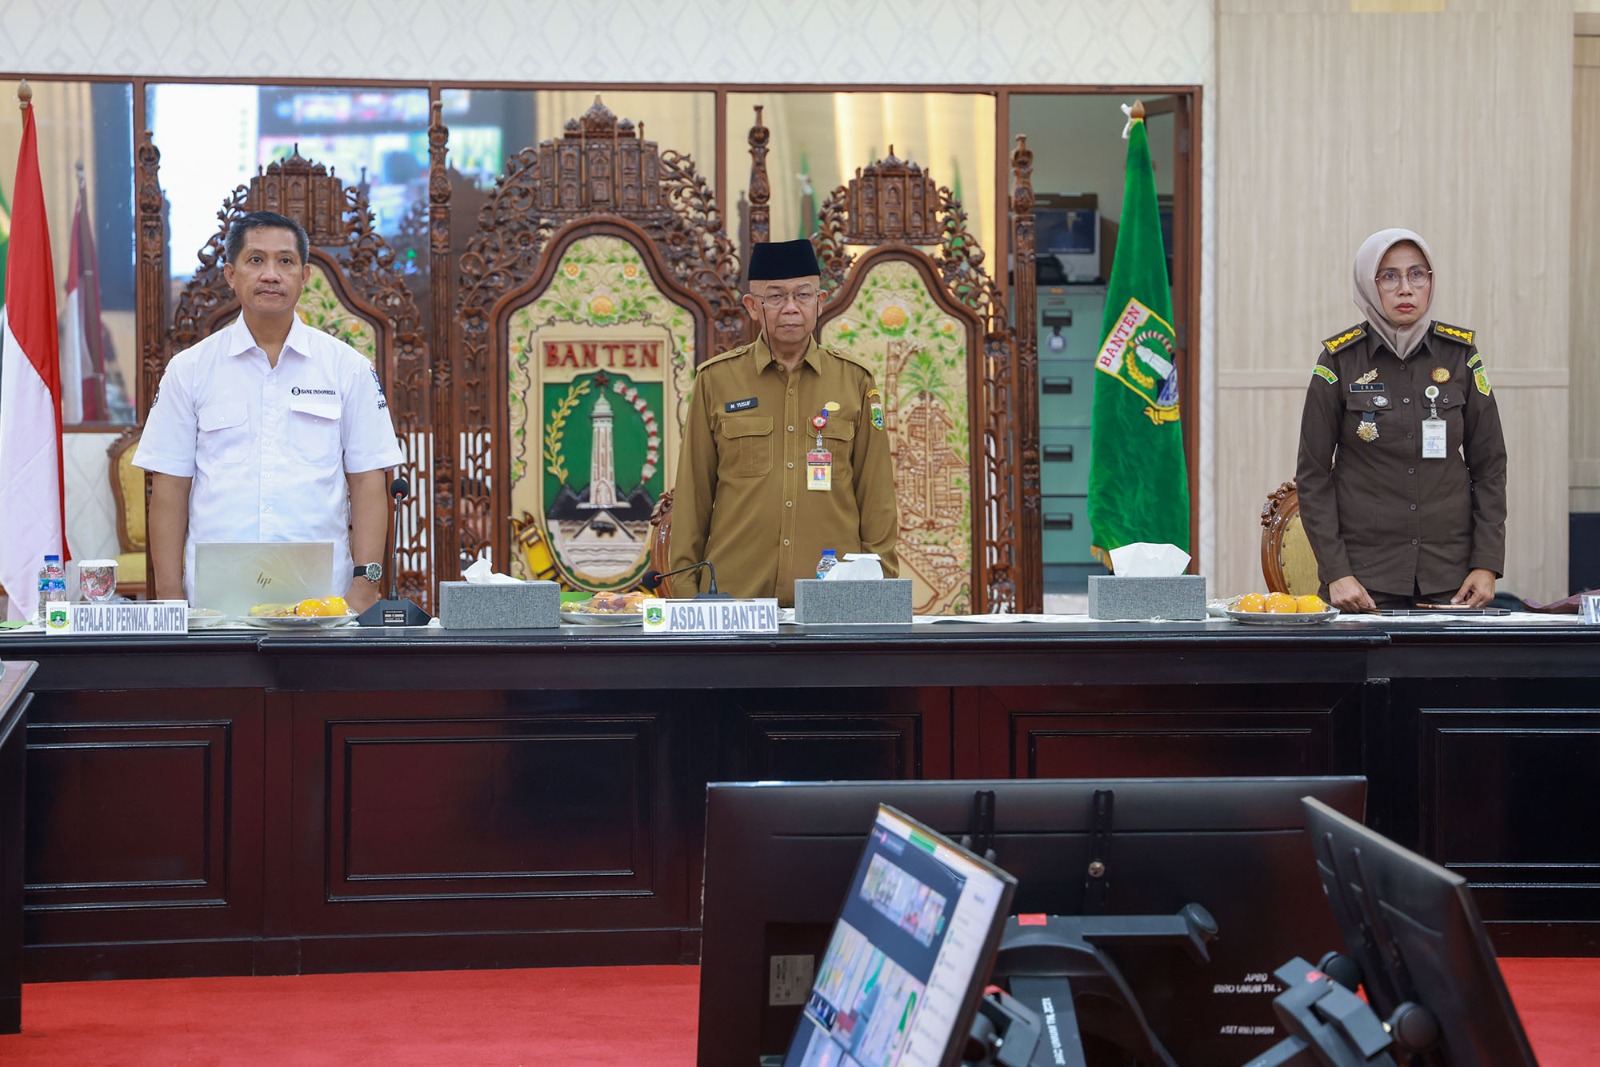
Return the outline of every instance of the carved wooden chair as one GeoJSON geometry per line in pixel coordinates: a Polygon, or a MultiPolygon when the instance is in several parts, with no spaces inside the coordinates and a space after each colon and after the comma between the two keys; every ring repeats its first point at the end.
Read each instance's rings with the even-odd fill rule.
{"type": "MultiPolygon", "coordinates": [[[[890,154],[860,169],[821,203],[821,229],[814,237],[827,301],[819,317],[820,339],[868,361],[883,398],[882,423],[894,457],[900,518],[899,557],[901,576],[913,579],[913,603],[920,614],[1040,611],[1043,599],[1035,319],[1032,154],[1018,137],[1007,217],[1016,284],[1008,295],[991,276],[959,198],[916,163],[890,154]]],[[[750,139],[753,164],[750,199],[751,239],[764,241],[770,229],[769,188],[765,173],[767,134],[758,114],[750,139]]]]}
{"type": "Polygon", "coordinates": [[[1296,483],[1288,480],[1270,494],[1262,509],[1260,521],[1263,528],[1261,543],[1262,569],[1268,592],[1284,592],[1296,596],[1317,593],[1319,588],[1317,563],[1301,521],[1296,483]]]}
{"type": "Polygon", "coordinates": [[[146,509],[145,472],[131,463],[142,431],[140,427],[129,427],[108,448],[110,485],[115,506],[119,552],[117,556],[117,593],[136,599],[145,597],[148,593],[147,554],[148,543],[146,509]]]}
{"type": "MultiPolygon", "coordinates": [[[[514,153],[477,215],[478,223],[449,278],[454,291],[446,392],[441,392],[435,483],[452,491],[448,510],[441,504],[440,558],[471,557],[488,547],[520,577],[550,577],[572,591],[631,588],[647,569],[665,570],[670,521],[664,517],[694,365],[749,339],[750,323],[739,302],[739,260],[708,185],[689,157],[645,138],[642,125],[612,113],[597,96],[594,107],[565,123],[562,135],[514,153]]],[[[436,166],[434,185],[447,184],[436,166]]]]}

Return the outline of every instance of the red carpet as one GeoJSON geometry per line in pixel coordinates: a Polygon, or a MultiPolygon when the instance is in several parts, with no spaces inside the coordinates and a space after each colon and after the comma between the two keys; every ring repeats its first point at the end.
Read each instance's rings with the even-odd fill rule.
{"type": "MultiPolygon", "coordinates": [[[[175,1064],[585,1065],[591,1067],[687,1067],[694,1062],[698,971],[694,967],[650,967],[439,972],[34,984],[24,990],[24,1034],[0,1036],[0,1062],[9,1067],[61,1067],[175,1064]]],[[[1542,1067],[1587,1067],[1600,1062],[1600,959],[1502,959],[1502,968],[1542,1067]]]]}

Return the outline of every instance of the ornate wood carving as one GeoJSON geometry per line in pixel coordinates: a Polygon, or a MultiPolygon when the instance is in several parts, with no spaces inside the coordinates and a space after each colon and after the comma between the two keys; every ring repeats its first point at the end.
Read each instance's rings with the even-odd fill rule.
{"type": "MultiPolygon", "coordinates": [[[[212,333],[238,310],[238,303],[222,274],[227,227],[250,211],[269,210],[295,218],[307,231],[312,244],[311,262],[324,270],[341,302],[372,327],[377,339],[376,368],[382,380],[403,455],[403,469],[414,487],[410,499],[401,504],[401,543],[395,546],[397,579],[401,594],[432,607],[434,576],[430,477],[432,469],[429,410],[432,399],[428,349],[418,308],[395,263],[394,251],[376,231],[363,189],[346,185],[330,170],[295,151],[289,158],[269,164],[246,185],[237,187],[218,212],[219,227],[199,254],[200,266],[179,296],[170,331],[154,351],[146,349],[147,396],[152,394],[168,359],[212,333]]],[[[150,212],[145,201],[159,199],[156,158],[145,164],[141,147],[141,183],[147,174],[154,191],[148,198],[141,184],[140,200],[141,233],[150,212]]],[[[159,267],[163,286],[166,275],[163,250],[159,267]]]]}
{"type": "Polygon", "coordinates": [[[452,190],[448,170],[448,129],[442,122],[442,102],[436,99],[432,102],[429,131],[430,161],[429,194],[429,248],[433,362],[432,367],[432,512],[437,574],[441,580],[457,580],[463,567],[455,532],[457,492],[456,435],[456,409],[452,393],[455,354],[452,347],[452,316],[454,285],[451,233],[452,190]]]}
{"type": "Polygon", "coordinates": [[[508,296],[531,287],[554,265],[547,261],[553,238],[576,224],[595,224],[644,243],[659,257],[670,279],[704,302],[709,323],[708,341],[695,350],[696,362],[746,341],[749,327],[738,296],[739,258],[724,229],[712,190],[689,157],[645,139],[642,127],[609,111],[598,97],[585,115],[566,122],[563,136],[514,153],[479,213],[478,228],[459,260],[450,388],[453,442],[461,465],[454,487],[454,528],[441,530],[440,559],[470,558],[491,544],[497,564],[507,559],[511,526],[505,501],[506,481],[496,461],[496,442],[506,427],[505,405],[497,400],[505,368],[502,303],[508,296]]]}
{"type": "Polygon", "coordinates": [[[1018,136],[1011,160],[1013,179],[1011,206],[1012,309],[1016,342],[1016,434],[1018,451],[1020,523],[1016,557],[1019,587],[1032,602],[1028,610],[1042,610],[1043,572],[1041,456],[1037,336],[1038,324],[1035,276],[1036,235],[1032,181],[1033,155],[1024,136],[1018,136]]]}
{"type": "Polygon", "coordinates": [[[770,242],[770,208],[771,190],[766,169],[766,159],[769,149],[770,134],[762,121],[763,107],[758,105],[755,109],[755,122],[748,134],[752,166],[749,184],[749,232],[750,244],[770,242]]]}
{"type": "MultiPolygon", "coordinates": [[[[889,257],[909,261],[939,280],[950,301],[974,315],[982,335],[968,363],[973,497],[973,611],[982,612],[1040,611],[1043,603],[1040,519],[1036,339],[1034,334],[1032,155],[1022,145],[1013,159],[1012,232],[1027,241],[1017,258],[1017,327],[1013,323],[1006,294],[985,269],[985,254],[968,227],[966,210],[957,197],[914,162],[897,158],[891,145],[888,157],[856,171],[856,177],[830,194],[821,207],[821,228],[813,239],[821,262],[823,288],[840,293],[823,312],[824,323],[847,309],[849,294],[866,268],[889,257]],[[851,248],[862,246],[873,249],[858,260],[851,248]]],[[[751,133],[753,175],[765,168],[756,151],[760,118],[751,133]]]]}
{"type": "MultiPolygon", "coordinates": [[[[154,146],[151,131],[144,130],[135,153],[135,174],[137,209],[137,256],[136,297],[141,340],[137,405],[138,424],[142,427],[156,392],[167,357],[166,337],[168,282],[166,267],[167,232],[165,199],[159,184],[159,150],[154,146]]],[[[156,579],[153,562],[146,543],[146,589],[153,592],[156,579]]],[[[145,487],[147,514],[150,479],[146,475],[145,487]]]]}
{"type": "Polygon", "coordinates": [[[1293,479],[1282,483],[1279,488],[1270,493],[1261,511],[1260,524],[1263,528],[1260,551],[1263,575],[1269,592],[1288,592],[1288,584],[1283,570],[1282,547],[1289,522],[1299,513],[1297,485],[1293,479]]]}

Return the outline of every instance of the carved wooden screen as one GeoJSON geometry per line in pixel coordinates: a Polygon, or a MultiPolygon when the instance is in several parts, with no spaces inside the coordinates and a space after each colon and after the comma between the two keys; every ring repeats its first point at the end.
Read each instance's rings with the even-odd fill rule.
{"type": "MultiPolygon", "coordinates": [[[[820,318],[820,338],[867,361],[884,393],[900,516],[900,575],[914,579],[914,609],[919,613],[944,614],[1042,610],[1035,354],[1032,328],[1013,329],[1003,293],[984,270],[984,254],[969,233],[962,204],[915,163],[897,159],[891,146],[888,157],[862,169],[824,201],[816,246],[828,299],[820,318]]],[[[1014,158],[1013,230],[1019,322],[1032,325],[1031,155],[1021,146],[1014,158]]],[[[768,231],[764,161],[767,136],[758,114],[752,133],[752,235],[768,231]]]]}
{"type": "MultiPolygon", "coordinates": [[[[429,357],[418,308],[395,264],[394,252],[377,232],[363,190],[346,185],[323,166],[296,153],[270,165],[228,197],[219,214],[222,224],[199,255],[200,267],[179,295],[170,330],[162,331],[165,314],[160,295],[145,295],[152,324],[144,336],[140,393],[142,422],[169,358],[221,328],[240,311],[238,302],[223,276],[224,246],[228,225],[246,213],[268,209],[295,219],[308,231],[312,271],[297,307],[305,323],[342,339],[372,360],[383,386],[404,459],[401,471],[411,482],[411,497],[401,505],[399,544],[395,548],[399,592],[432,609],[434,582],[430,475],[433,465],[430,426],[429,357]]],[[[146,131],[139,154],[139,223],[142,291],[163,293],[166,279],[163,201],[159,187],[159,155],[146,131]]]]}
{"type": "Polygon", "coordinates": [[[479,214],[479,225],[460,260],[448,393],[454,455],[438,457],[441,574],[491,547],[497,568],[527,577],[553,578],[575,589],[621,588],[635,581],[648,560],[650,512],[675,472],[677,441],[695,363],[748,339],[737,291],[739,265],[707,185],[688,156],[660,148],[629,120],[616,118],[598,99],[587,113],[566,123],[564,135],[514,155],[479,214]]]}

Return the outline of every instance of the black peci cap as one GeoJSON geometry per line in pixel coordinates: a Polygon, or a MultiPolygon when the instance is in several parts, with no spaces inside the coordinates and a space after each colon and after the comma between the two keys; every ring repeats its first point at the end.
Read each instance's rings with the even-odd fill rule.
{"type": "Polygon", "coordinates": [[[807,238],[790,241],[759,243],[752,246],[747,281],[766,280],[786,280],[820,275],[820,268],[813,246],[807,238]]]}

